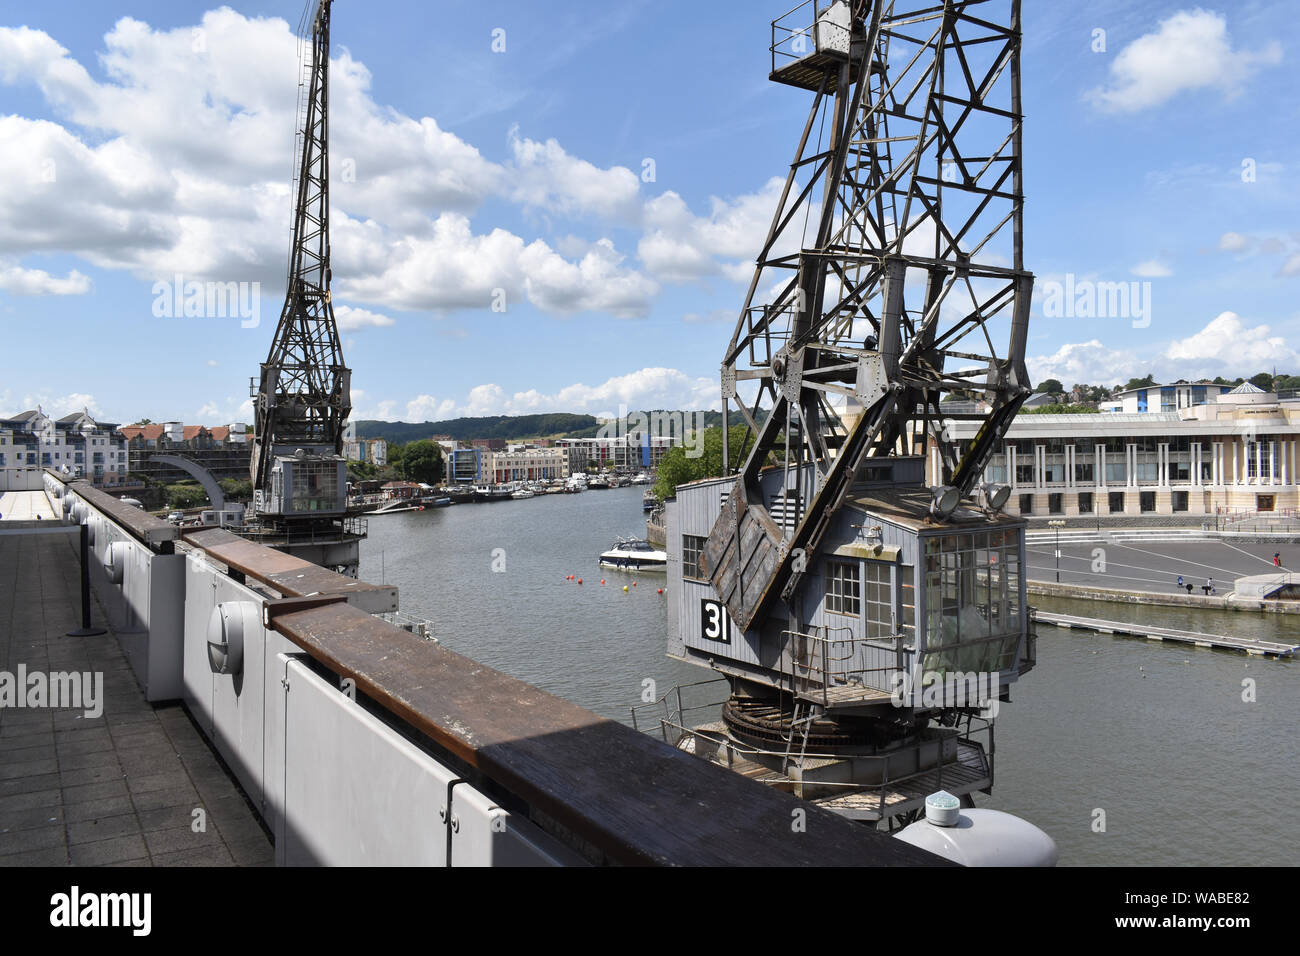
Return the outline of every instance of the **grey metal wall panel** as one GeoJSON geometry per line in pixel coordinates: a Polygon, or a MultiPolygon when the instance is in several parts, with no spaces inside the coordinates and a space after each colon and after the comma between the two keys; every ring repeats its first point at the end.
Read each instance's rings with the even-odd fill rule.
{"type": "MultiPolygon", "coordinates": [[[[281,671],[285,684],[282,688],[285,810],[276,837],[276,855],[280,865],[446,865],[449,832],[438,811],[448,807],[448,788],[457,776],[410,743],[291,656],[277,655],[272,666],[281,671]]],[[[468,810],[464,825],[478,824],[468,810]]]]}

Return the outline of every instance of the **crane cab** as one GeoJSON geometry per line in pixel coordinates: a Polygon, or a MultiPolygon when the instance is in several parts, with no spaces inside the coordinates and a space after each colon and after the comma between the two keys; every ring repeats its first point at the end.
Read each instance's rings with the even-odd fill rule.
{"type": "MultiPolygon", "coordinates": [[[[700,556],[735,479],[710,479],[681,486],[665,511],[669,559],[668,591],[675,599],[675,614],[670,614],[670,654],[807,700],[829,710],[857,710],[882,705],[930,710],[979,705],[984,695],[965,693],[967,675],[977,675],[979,691],[1008,687],[1032,661],[1023,573],[1025,520],[960,502],[945,516],[935,515],[935,494],[919,481],[920,459],[896,458],[867,469],[854,486],[815,555],[806,556],[806,576],[791,606],[780,604],[751,630],[739,632],[701,567],[700,556]]],[[[796,526],[801,502],[785,495],[782,469],[771,469],[760,477],[769,512],[788,534],[796,526]]]]}
{"type": "MultiPolygon", "coordinates": [[[[1009,685],[1034,665],[1034,644],[1023,573],[1025,520],[950,499],[923,485],[924,463],[919,457],[897,457],[873,462],[858,475],[789,602],[778,602],[747,631],[736,627],[700,563],[706,541],[737,479],[709,479],[682,486],[666,508],[669,656],[712,669],[726,679],[729,695],[720,705],[720,719],[683,729],[676,745],[698,756],[787,787],[797,795],[850,818],[895,824],[915,817],[926,795],[942,788],[969,801],[973,791],[991,792],[993,776],[992,726],[1000,702],[1009,700],[1009,685]]],[[[789,537],[799,521],[802,502],[786,492],[797,484],[784,469],[771,467],[759,475],[767,511],[789,537]]]]}
{"type": "Polygon", "coordinates": [[[268,487],[255,490],[255,508],[259,514],[284,517],[315,516],[323,517],[343,515],[346,510],[346,460],[329,449],[296,449],[294,454],[274,454],[268,487]]]}

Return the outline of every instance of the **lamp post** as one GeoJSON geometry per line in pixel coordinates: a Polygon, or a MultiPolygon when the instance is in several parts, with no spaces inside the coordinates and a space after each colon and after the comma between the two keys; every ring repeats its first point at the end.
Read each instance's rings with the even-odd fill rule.
{"type": "Polygon", "coordinates": [[[1059,531],[1061,527],[1065,526],[1066,521],[1057,519],[1059,520],[1049,520],[1048,525],[1055,529],[1055,546],[1054,550],[1055,558],[1055,577],[1056,583],[1060,584],[1060,560],[1061,554],[1059,546],[1059,531]]]}

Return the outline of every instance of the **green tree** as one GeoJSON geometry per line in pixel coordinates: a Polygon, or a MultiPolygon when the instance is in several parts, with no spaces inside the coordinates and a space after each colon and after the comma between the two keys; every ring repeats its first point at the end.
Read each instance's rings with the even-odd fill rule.
{"type": "MultiPolygon", "coordinates": [[[[679,485],[709,477],[722,476],[722,429],[718,427],[705,429],[698,444],[689,449],[684,446],[676,446],[665,453],[658,467],[658,478],[653,491],[662,501],[673,497],[679,485]]],[[[752,447],[752,442],[747,441],[748,429],[741,425],[731,427],[729,434],[730,449],[733,466],[739,463],[752,447]]]]}
{"type": "Polygon", "coordinates": [[[1142,378],[1131,378],[1123,390],[1128,390],[1146,388],[1154,386],[1156,383],[1153,375],[1149,374],[1142,378]]]}
{"type": "Polygon", "coordinates": [[[1100,410],[1096,406],[1085,404],[1053,403],[1045,406],[1024,410],[1023,414],[1100,414],[1100,410]]]}
{"type": "Polygon", "coordinates": [[[1064,393],[1064,388],[1063,383],[1059,380],[1053,378],[1049,378],[1041,382],[1035,390],[1039,393],[1045,393],[1050,395],[1064,393]]]}
{"type": "Polygon", "coordinates": [[[199,485],[191,483],[179,483],[166,486],[166,501],[169,508],[181,510],[201,507],[209,502],[207,495],[199,485]]]}
{"type": "Polygon", "coordinates": [[[228,500],[239,501],[248,501],[252,499],[253,493],[251,480],[243,479],[227,478],[220,481],[222,490],[228,500]]]}
{"type": "Polygon", "coordinates": [[[1253,376],[1249,379],[1250,383],[1264,391],[1269,392],[1273,391],[1273,376],[1267,372],[1262,372],[1253,376]]]}
{"type": "Polygon", "coordinates": [[[419,440],[402,446],[401,471],[408,480],[434,485],[442,481],[445,469],[441,446],[430,440],[419,440]]]}

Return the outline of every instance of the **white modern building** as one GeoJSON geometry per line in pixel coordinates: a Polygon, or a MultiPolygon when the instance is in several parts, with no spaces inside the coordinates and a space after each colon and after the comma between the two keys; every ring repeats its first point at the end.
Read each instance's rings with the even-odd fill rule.
{"type": "Polygon", "coordinates": [[[0,418],[0,490],[40,490],[43,486],[41,475],[44,468],[52,468],[66,475],[91,479],[96,485],[109,488],[126,483],[128,468],[126,440],[116,432],[117,424],[97,422],[85,411],[53,419],[39,407],[8,418],[0,418]]]}
{"type": "MultiPolygon", "coordinates": [[[[1114,399],[1100,404],[1102,413],[1161,414],[1218,402],[1221,396],[1235,392],[1233,386],[1202,382],[1191,383],[1182,382],[1171,385],[1156,385],[1119,391],[1114,399]]],[[[1245,388],[1260,392],[1255,386],[1245,383],[1236,389],[1245,388]]]]}
{"type": "MultiPolygon", "coordinates": [[[[1163,411],[1121,412],[1105,414],[1020,414],[986,467],[985,481],[1012,484],[1008,513],[1032,516],[1179,514],[1208,515],[1247,511],[1275,511],[1300,508],[1297,447],[1300,442],[1300,401],[1284,400],[1246,383],[1201,404],[1163,411]]],[[[949,420],[944,424],[951,442],[958,446],[973,439],[980,422],[949,420]]],[[[931,446],[928,482],[940,484],[941,469],[937,449],[931,446]]]]}

